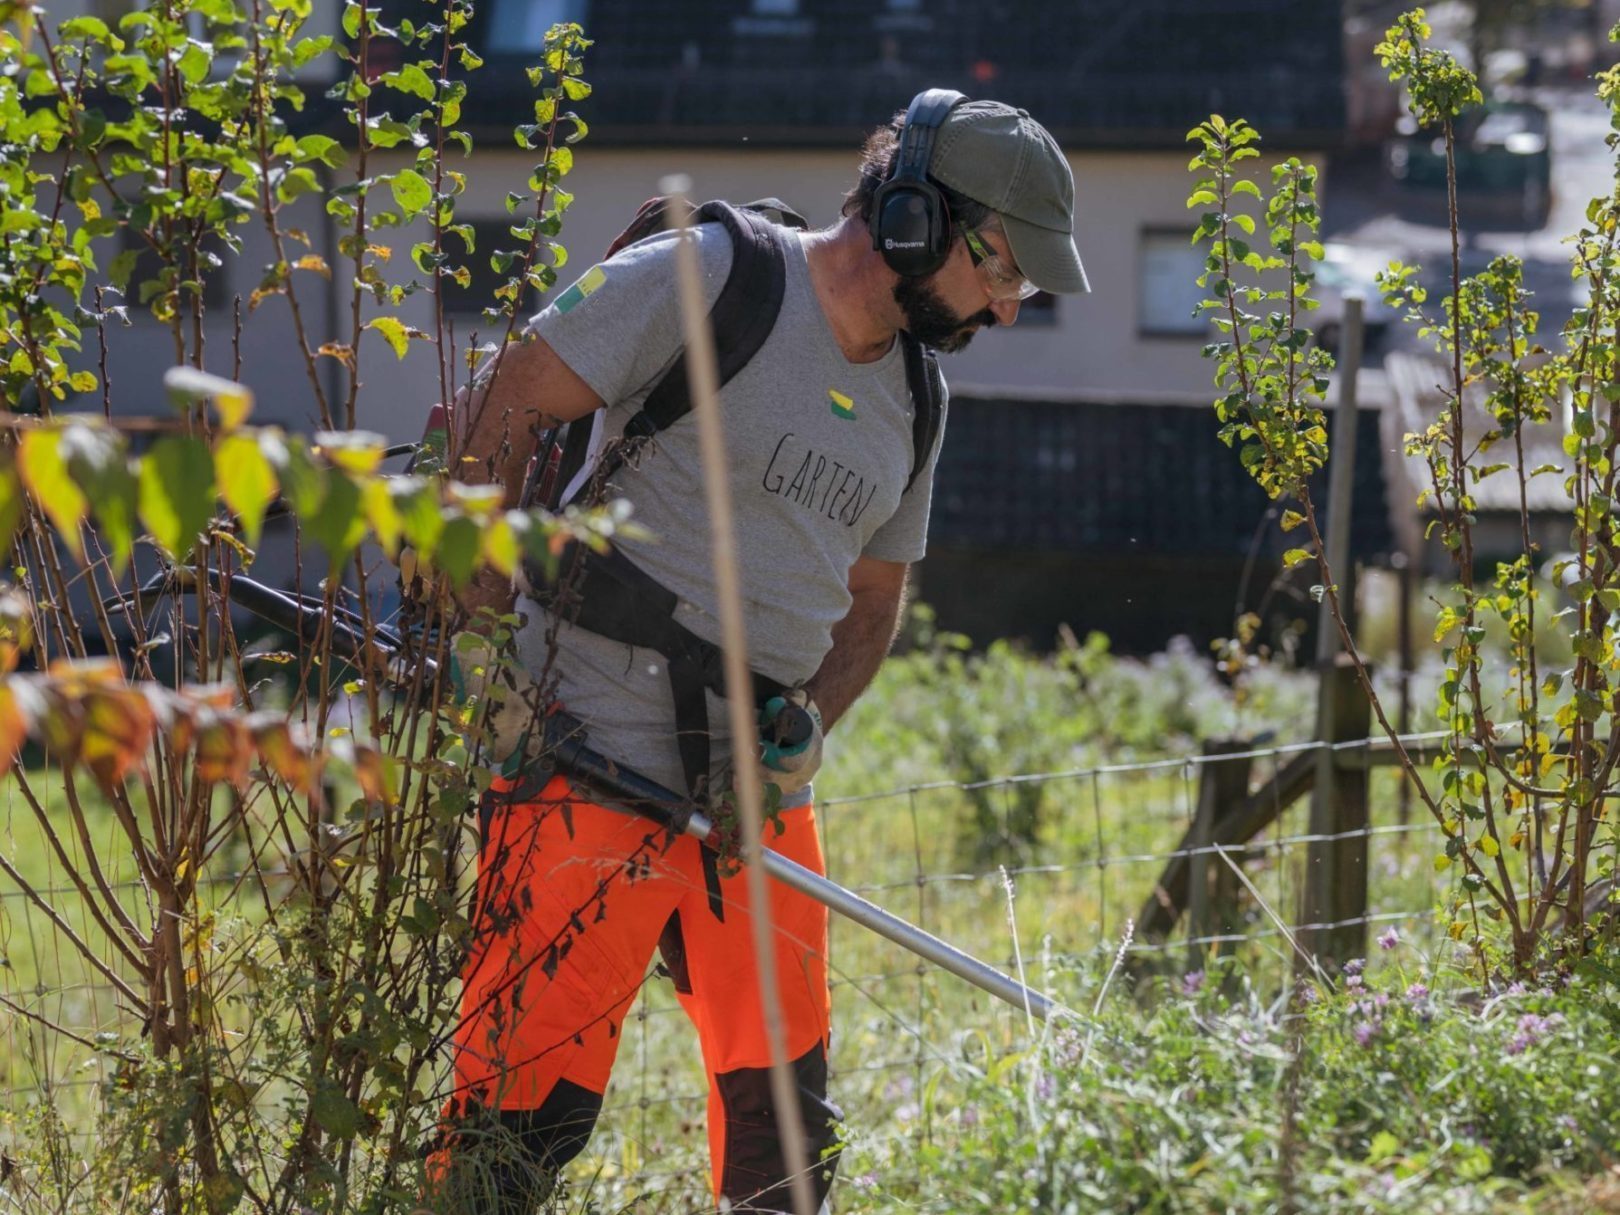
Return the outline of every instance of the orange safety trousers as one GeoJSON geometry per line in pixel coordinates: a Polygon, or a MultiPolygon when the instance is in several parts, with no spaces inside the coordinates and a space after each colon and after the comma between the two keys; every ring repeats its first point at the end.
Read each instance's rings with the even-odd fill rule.
{"type": "MultiPolygon", "coordinates": [[[[710,906],[699,842],[629,814],[595,804],[565,777],[555,776],[540,789],[498,784],[483,806],[479,878],[472,915],[473,943],[464,973],[462,1016],[455,1035],[455,1090],[446,1114],[448,1126],[473,1111],[494,1112],[532,1138],[532,1154],[552,1172],[583,1148],[607,1086],[626,1018],[658,948],[697,1033],[709,1082],[708,1134],[714,1192],[740,1211],[790,1210],[791,1202],[769,1082],[770,1054],[764,1028],[745,873],[720,878],[721,917],[710,906]]],[[[826,966],[827,909],[773,880],[769,898],[787,1050],[796,1075],[818,1203],[825,1197],[835,1165],[837,1109],[825,1098],[830,1005],[826,966]]],[[[826,871],[812,806],[782,811],[783,833],[768,832],[767,846],[818,873],[826,871]]]]}

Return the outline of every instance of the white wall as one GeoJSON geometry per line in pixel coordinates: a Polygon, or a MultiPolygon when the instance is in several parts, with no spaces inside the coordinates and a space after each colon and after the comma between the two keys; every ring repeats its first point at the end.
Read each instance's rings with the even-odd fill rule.
{"type": "MultiPolygon", "coordinates": [[[[1171,401],[1209,397],[1212,366],[1199,355],[1204,336],[1152,337],[1138,334],[1140,235],[1145,228],[1191,229],[1192,220],[1183,203],[1191,182],[1183,153],[1087,153],[1070,157],[1077,184],[1077,234],[1094,292],[1058,300],[1056,324],[982,332],[968,351],[945,360],[946,375],[956,386],[1060,396],[1171,401]]],[[[854,152],[814,150],[591,149],[579,147],[577,168],[564,182],[578,200],[566,216],[562,240],[571,257],[561,279],[566,283],[593,264],[666,173],[690,174],[697,198],[722,197],[741,202],[772,193],[799,207],[815,225],[830,223],[854,171],[854,152]]],[[[397,440],[415,437],[438,389],[437,350],[428,342],[413,342],[406,360],[398,362],[374,332],[363,339],[361,424],[397,440]]],[[[263,416],[306,427],[316,417],[311,391],[291,336],[290,311],[285,298],[271,298],[247,321],[242,377],[260,393],[263,416]]],[[[312,198],[284,214],[283,226],[303,228],[337,271],[333,286],[308,271],[296,275],[311,344],[348,337],[348,272],[334,256],[324,214],[312,198]]],[[[459,219],[504,218],[507,191],[523,192],[536,156],[516,150],[482,152],[452,165],[467,174],[468,188],[458,207],[459,219]]],[[[114,374],[126,389],[154,388],[173,351],[159,326],[133,306],[137,328],[114,335],[114,374]]],[[[258,221],[243,228],[247,248],[231,269],[231,292],[249,293],[273,256],[258,221]]],[[[386,273],[398,281],[410,276],[409,247],[426,232],[423,228],[379,230],[372,239],[396,250],[386,273]]],[[[227,312],[208,324],[209,366],[228,374],[231,329],[227,312]]],[[[433,330],[431,298],[423,291],[390,310],[418,329],[433,330]]],[[[378,156],[370,169],[380,173],[405,163],[403,158],[378,156]]],[[[457,340],[464,340],[472,322],[460,317],[457,340]]],[[[322,360],[324,382],[334,381],[331,360],[322,360]]],[[[385,311],[366,298],[367,318],[385,311]]]]}

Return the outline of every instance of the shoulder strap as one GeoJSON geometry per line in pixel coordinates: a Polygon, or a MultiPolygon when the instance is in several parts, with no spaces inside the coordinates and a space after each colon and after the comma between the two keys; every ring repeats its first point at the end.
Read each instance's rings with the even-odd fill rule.
{"type": "Polygon", "coordinates": [[[902,345],[909,391],[913,402],[913,463],[905,488],[907,492],[926,466],[939,435],[943,409],[943,381],[936,355],[902,329],[898,335],[902,345]]]}
{"type": "MultiPolygon", "coordinates": [[[[749,362],[766,341],[778,318],[785,292],[787,269],[786,254],[778,229],[762,215],[721,202],[710,202],[697,209],[693,223],[719,222],[726,228],[733,245],[732,268],[709,314],[716,345],[719,384],[723,386],[749,362]]],[[[624,436],[650,435],[664,429],[689,412],[692,407],[687,382],[686,355],[683,349],[661,381],[653,387],[639,412],[626,425],[624,436]]]]}

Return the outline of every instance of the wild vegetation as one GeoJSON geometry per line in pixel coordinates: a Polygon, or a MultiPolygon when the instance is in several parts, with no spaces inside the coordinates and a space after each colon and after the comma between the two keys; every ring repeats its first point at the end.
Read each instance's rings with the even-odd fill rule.
{"type": "MultiPolygon", "coordinates": [[[[457,647],[464,620],[449,593],[482,569],[549,557],[561,537],[611,535],[617,515],[511,512],[458,478],[457,428],[407,476],[384,476],[385,442],[354,430],[365,344],[430,363],[437,398],[452,403],[479,359],[498,369],[524,291],[554,285],[587,47],[578,26],[551,30],[516,141],[537,154],[527,191],[510,197],[511,247],[478,251],[457,213],[461,110],[480,64],[464,38],[471,0],[443,0],[393,28],[348,2],[339,38],[307,33],[310,0],[161,0],[112,24],[12,8],[0,36],[0,384],[0,540],[11,566],[0,608],[0,764],[27,748],[4,782],[5,1081],[17,1098],[0,1129],[0,1195],[27,1212],[478,1210],[478,1194],[431,1195],[422,1160],[437,1131],[466,915],[471,805],[490,779],[487,711],[502,699],[502,668],[457,647]],[[289,322],[322,431],[308,438],[254,422],[252,396],[235,383],[242,330],[275,309],[289,322]],[[104,358],[106,331],[144,307],[174,349],[170,414],[134,418],[104,358]],[[203,289],[249,225],[260,226],[276,255],[225,344],[206,342],[203,289]],[[255,562],[277,528],[288,537],[303,594],[270,641],[241,626],[255,562]],[[487,319],[496,341],[459,350],[440,295],[477,257],[507,278],[487,319]],[[300,127],[301,72],[334,58],[346,142],[300,127]],[[300,301],[329,275],[345,285],[347,332],[308,333],[300,301]],[[287,217],[317,198],[346,229],[330,264],[287,217]],[[435,300],[431,331],[399,319],[401,301],[423,291],[435,300]],[[383,40],[405,49],[397,66],[373,58],[383,40]],[[113,251],[130,233],[149,260],[113,251]]],[[[1602,1210],[1614,1205],[1617,1115],[1602,1069],[1615,1052],[1612,878],[1616,549],[1613,515],[1616,196],[1595,200],[1573,249],[1591,294],[1554,353],[1543,350],[1512,258],[1453,286],[1436,313],[1404,266],[1385,280],[1453,367],[1446,413],[1410,444],[1433,471],[1438,537],[1459,560],[1437,620],[1440,761],[1405,774],[1434,831],[1399,835],[1380,863],[1403,921],[1364,968],[1300,976],[1271,919],[1295,893],[1297,866],[1283,843],[1255,860],[1254,940],[1196,973],[1128,971],[1132,911],[1186,822],[1191,784],[1176,765],[1105,774],[1099,766],[1180,755],[1214,733],[1303,741],[1310,679],[1224,652],[1222,675],[1185,650],[1137,663],[1072,637],[1048,660],[1003,643],[977,654],[926,619],[830,745],[826,825],[834,877],[875,887],[929,927],[1030,973],[1080,1015],[1039,1030],[846,930],[836,937],[838,1092],[851,1114],[840,1202],[849,1210],[1602,1210]],[[1470,488],[1487,477],[1564,477],[1575,511],[1570,556],[1534,552],[1482,575],[1470,556],[1470,488]],[[1575,417],[1564,469],[1524,468],[1517,439],[1567,393],[1575,417]]],[[[1322,409],[1331,366],[1305,326],[1318,214],[1310,165],[1279,164],[1267,191],[1241,177],[1259,134],[1213,117],[1194,132],[1219,382],[1221,435],[1288,512],[1330,603],[1338,596],[1306,479],[1328,457],[1322,409]]],[[[706,1201],[682,1078],[691,1048],[656,983],[641,1006],[636,1068],[612,1095],[602,1138],[553,1201],[557,1210],[690,1210],[706,1201]]],[[[1476,94],[1411,13],[1381,49],[1426,115],[1446,127],[1476,94]]],[[[1620,131],[1620,76],[1599,80],[1620,131]]]]}

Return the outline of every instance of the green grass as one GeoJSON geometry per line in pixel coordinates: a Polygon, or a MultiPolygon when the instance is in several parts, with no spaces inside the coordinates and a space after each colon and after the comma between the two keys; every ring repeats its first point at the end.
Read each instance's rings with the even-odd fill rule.
{"type": "MultiPolygon", "coordinates": [[[[1178,651],[1141,664],[1115,659],[1093,645],[1050,663],[1002,646],[981,658],[935,648],[896,660],[833,736],[818,788],[830,876],[1003,969],[1021,957],[1028,980],[1075,1007],[1090,1009],[1101,981],[1091,960],[1112,954],[1190,821],[1197,794],[1197,772],[1187,765],[1129,766],[1197,752],[1199,738],[1274,728],[1275,742],[1297,742],[1309,727],[1310,677],[1262,669],[1240,704],[1196,656],[1178,651]],[[1046,780],[968,785],[1019,773],[1056,773],[1046,780]],[[1010,912],[1003,863],[1016,893],[1010,912]]],[[[952,977],[917,967],[916,958],[856,927],[834,923],[830,958],[834,979],[833,1089],[855,1137],[847,1175],[908,1169],[951,1127],[950,1094],[993,1060],[1029,1051],[1032,1041],[1023,1016],[952,977]]],[[[703,1080],[693,1035],[664,981],[654,980],[628,1021],[601,1128],[575,1172],[577,1206],[594,1196],[608,1211],[633,1201],[644,1211],[692,1211],[707,1203],[703,1080]]],[[[7,997],[78,1030],[130,1029],[129,1020],[39,914],[0,882],[7,997]]],[[[8,1050],[0,1066],[16,1141],[48,1086],[69,1130],[88,1142],[94,1121],[100,1064],[88,1049],[42,1035],[21,1018],[1,1015],[8,1050]]],[[[1432,837],[1418,832],[1373,836],[1372,911],[1404,914],[1400,931],[1410,942],[1425,940],[1437,898],[1432,837]]],[[[1285,842],[1305,829],[1302,803],[1269,832],[1247,870],[1270,908],[1291,921],[1297,904],[1304,847],[1285,842]]],[[[59,891],[65,883],[10,782],[0,786],[0,846],[32,885],[59,891]]],[[[1260,988],[1275,990],[1292,969],[1289,950],[1263,907],[1252,901],[1245,912],[1249,944],[1221,947],[1260,988]]],[[[64,919],[106,957],[99,935],[72,891],[51,896],[64,919]]],[[[1375,827],[1397,823],[1395,777],[1378,772],[1372,797],[1375,827]]],[[[104,804],[88,804],[99,852],[119,859],[117,831],[104,804]]],[[[1191,965],[1183,942],[1155,955],[1174,976],[1191,965]]],[[[60,800],[60,776],[35,773],[35,788],[60,800]]],[[[128,859],[108,861],[112,881],[134,880],[128,859]]],[[[845,1185],[842,1209],[863,1209],[860,1188],[845,1185]]],[[[254,930],[253,908],[234,909],[242,933],[254,930]]],[[[1280,760],[1260,759],[1254,777],[1262,780],[1280,760]]],[[[149,914],[134,889],[130,907],[149,914]]],[[[221,871],[242,861],[225,855],[221,871]]]]}

